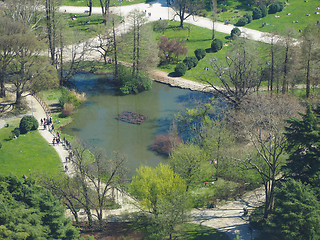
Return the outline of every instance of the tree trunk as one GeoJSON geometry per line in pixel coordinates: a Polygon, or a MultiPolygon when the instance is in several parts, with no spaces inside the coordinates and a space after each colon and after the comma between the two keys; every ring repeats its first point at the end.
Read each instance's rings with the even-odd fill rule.
{"type": "Polygon", "coordinates": [[[4,76],[1,76],[0,85],[0,98],[2,98],[6,96],[5,91],[4,80],[4,76]]]}
{"type": "Polygon", "coordinates": [[[90,17],[92,14],[92,0],[88,0],[89,13],[88,14],[90,17]]]}
{"type": "Polygon", "coordinates": [[[114,51],[114,81],[117,82],[118,80],[118,70],[117,53],[117,46],[116,37],[115,28],[114,19],[113,17],[112,24],[113,37],[113,41],[114,47],[113,45],[114,51]]]}
{"type": "Polygon", "coordinates": [[[17,88],[16,93],[16,100],[15,104],[18,106],[21,105],[22,99],[22,91],[21,93],[20,88],[17,88]]]}
{"type": "Polygon", "coordinates": [[[282,93],[284,94],[286,93],[287,85],[287,75],[288,59],[289,46],[287,43],[285,55],[284,67],[284,71],[283,69],[284,73],[283,78],[282,89],[282,93]]]}
{"type": "Polygon", "coordinates": [[[306,74],[306,98],[309,98],[310,94],[310,64],[311,58],[310,60],[311,55],[311,51],[309,48],[308,60],[307,58],[306,74]]]}

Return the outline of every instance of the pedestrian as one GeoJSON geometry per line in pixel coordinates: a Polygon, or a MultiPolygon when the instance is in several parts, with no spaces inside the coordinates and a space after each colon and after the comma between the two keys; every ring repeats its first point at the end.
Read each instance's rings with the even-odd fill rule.
{"type": "Polygon", "coordinates": [[[207,182],[205,182],[205,186],[207,186],[207,182]]]}
{"type": "Polygon", "coordinates": [[[43,119],[41,117],[40,123],[41,121],[41,125],[43,125],[43,119]]]}
{"type": "Polygon", "coordinates": [[[65,167],[65,171],[68,171],[68,168],[66,164],[65,167]]]}
{"type": "Polygon", "coordinates": [[[55,144],[55,138],[53,138],[52,143],[53,147],[55,144]]]}

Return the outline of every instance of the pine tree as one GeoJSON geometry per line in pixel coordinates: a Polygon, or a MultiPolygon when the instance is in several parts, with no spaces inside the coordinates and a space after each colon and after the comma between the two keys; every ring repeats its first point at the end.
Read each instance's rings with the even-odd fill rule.
{"type": "Polygon", "coordinates": [[[319,114],[315,115],[310,104],[308,104],[307,107],[306,114],[300,113],[302,120],[295,118],[290,118],[285,121],[290,124],[286,129],[286,135],[288,144],[287,151],[290,155],[287,163],[284,168],[284,172],[296,179],[300,179],[301,181],[306,183],[310,183],[310,179],[314,177],[320,169],[320,119],[319,114]]]}

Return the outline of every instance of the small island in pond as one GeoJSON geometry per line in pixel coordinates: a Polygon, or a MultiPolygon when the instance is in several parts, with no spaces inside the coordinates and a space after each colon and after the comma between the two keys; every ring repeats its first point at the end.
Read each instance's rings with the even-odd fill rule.
{"type": "Polygon", "coordinates": [[[147,118],[147,116],[146,115],[134,112],[124,111],[123,113],[119,114],[119,116],[115,118],[117,119],[128,123],[135,124],[139,124],[139,125],[143,123],[147,118]]]}

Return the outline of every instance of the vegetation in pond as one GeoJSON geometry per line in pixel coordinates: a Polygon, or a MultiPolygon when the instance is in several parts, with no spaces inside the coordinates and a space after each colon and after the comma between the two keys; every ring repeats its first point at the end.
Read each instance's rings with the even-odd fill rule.
{"type": "Polygon", "coordinates": [[[139,125],[143,123],[147,118],[147,116],[143,114],[134,112],[126,111],[122,113],[117,117],[115,118],[117,119],[121,121],[122,121],[133,124],[137,124],[139,125]]]}

